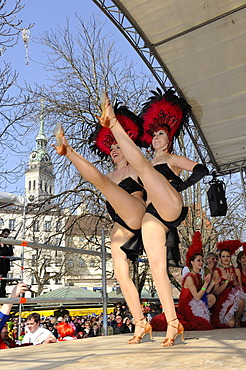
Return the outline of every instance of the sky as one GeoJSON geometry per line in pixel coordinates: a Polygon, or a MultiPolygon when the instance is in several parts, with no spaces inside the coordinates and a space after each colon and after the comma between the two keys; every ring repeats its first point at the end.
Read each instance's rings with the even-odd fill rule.
{"type": "MultiPolygon", "coordinates": [[[[98,16],[105,24],[105,31],[113,34],[119,45],[120,49],[124,51],[129,57],[139,63],[143,67],[143,63],[135,51],[120,32],[104,14],[92,0],[25,0],[20,1],[25,6],[19,14],[17,18],[23,20],[23,28],[33,23],[34,25],[30,30],[28,45],[29,62],[26,65],[26,49],[22,37],[19,37],[18,44],[13,47],[6,50],[4,54],[4,58],[7,62],[11,62],[12,66],[18,73],[18,83],[22,85],[26,82],[32,84],[36,83],[40,84],[45,83],[49,83],[43,64],[47,56],[45,50],[34,40],[46,31],[49,31],[55,28],[65,26],[68,18],[70,18],[70,24],[76,14],[86,20],[92,15],[98,16]]],[[[24,172],[22,178],[15,184],[8,184],[4,191],[17,193],[23,195],[24,189],[24,172]]],[[[7,168],[14,168],[21,157],[14,154],[8,156],[7,168]]],[[[36,133],[30,138],[27,150],[31,150],[35,149],[35,137],[36,133]]],[[[23,155],[22,161],[27,163],[28,159],[23,155]]],[[[9,7],[16,1],[8,0],[9,7]]]]}

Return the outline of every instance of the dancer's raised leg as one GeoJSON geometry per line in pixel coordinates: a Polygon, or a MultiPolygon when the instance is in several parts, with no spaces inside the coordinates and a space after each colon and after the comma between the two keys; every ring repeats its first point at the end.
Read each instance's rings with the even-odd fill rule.
{"type": "MultiPolygon", "coordinates": [[[[167,221],[172,221],[179,217],[182,206],[182,201],[179,194],[177,192],[170,184],[168,180],[154,169],[151,163],[145,158],[140,150],[127,134],[114,116],[113,109],[110,103],[106,108],[107,112],[107,117],[114,117],[110,119],[110,127],[116,140],[119,144],[124,157],[131,165],[135,170],[141,179],[148,194],[149,198],[156,208],[161,217],[167,221]]],[[[102,125],[104,123],[100,121],[102,125]]]]}
{"type": "Polygon", "coordinates": [[[136,197],[131,195],[121,188],[116,184],[110,180],[107,176],[101,173],[95,166],[69,146],[66,139],[64,135],[62,137],[63,148],[55,147],[59,155],[61,150],[74,165],[82,176],[88,181],[95,185],[99,191],[101,191],[120,217],[122,218],[129,227],[138,230],[141,226],[141,221],[143,216],[145,212],[145,203],[136,197]],[[128,212],[130,208],[131,212],[128,212]]]}

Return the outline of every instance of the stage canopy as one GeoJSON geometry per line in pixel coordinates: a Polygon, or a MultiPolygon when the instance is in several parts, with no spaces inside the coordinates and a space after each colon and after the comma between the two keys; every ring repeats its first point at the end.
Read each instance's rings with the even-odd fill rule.
{"type": "Polygon", "coordinates": [[[244,0],[206,0],[200,1],[188,0],[184,1],[166,0],[127,0],[119,1],[93,0],[109,17],[125,35],[155,74],[159,79],[160,69],[164,70],[168,80],[164,77],[161,84],[167,87],[169,83],[176,89],[179,94],[183,95],[192,107],[193,111],[193,124],[198,131],[203,144],[216,171],[220,174],[236,172],[246,168],[246,21],[246,5],[244,0]]]}

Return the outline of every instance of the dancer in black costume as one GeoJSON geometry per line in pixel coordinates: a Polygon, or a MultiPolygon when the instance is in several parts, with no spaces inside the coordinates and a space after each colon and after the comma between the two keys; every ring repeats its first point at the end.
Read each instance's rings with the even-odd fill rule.
{"type": "MultiPolygon", "coordinates": [[[[58,145],[55,147],[59,155],[64,155],[72,162],[83,177],[94,185],[97,189],[103,193],[107,200],[107,207],[112,218],[115,222],[111,233],[111,250],[114,267],[114,273],[135,322],[135,336],[142,339],[143,335],[152,331],[150,324],[145,321],[140,304],[138,292],[130,276],[129,271],[130,257],[133,261],[136,257],[136,252],[135,248],[139,243],[139,237],[142,218],[145,212],[145,202],[143,198],[144,193],[143,188],[138,182],[136,173],[123,156],[120,148],[110,130],[99,126],[97,130],[92,134],[91,139],[92,143],[91,148],[98,153],[101,157],[110,156],[115,164],[115,170],[106,175],[102,174],[97,168],[73,149],[68,143],[66,139],[62,128],[58,129],[56,134],[58,145]],[[144,334],[142,331],[142,326],[144,326],[144,334]],[[125,248],[126,254],[121,248],[125,248]]],[[[133,113],[128,112],[126,108],[116,108],[116,114],[122,125],[128,134],[136,141],[138,137],[138,125],[135,123],[139,120],[133,113]]]]}
{"type": "MultiPolygon", "coordinates": [[[[166,246],[166,234],[171,227],[177,227],[184,218],[187,210],[183,209],[182,200],[179,192],[194,184],[209,172],[205,166],[181,156],[171,154],[174,135],[178,133],[178,129],[183,122],[188,119],[190,108],[186,102],[175,95],[172,90],[168,90],[164,95],[159,91],[152,96],[144,107],[142,114],[144,133],[142,140],[153,146],[155,153],[153,160],[149,163],[139,149],[129,137],[119,123],[108,98],[105,99],[103,116],[98,120],[102,126],[109,127],[120,146],[124,156],[140,177],[148,196],[147,207],[142,223],[142,233],[145,250],[147,254],[155,285],[168,322],[167,334],[161,346],[166,347],[174,345],[174,340],[178,334],[183,334],[183,327],[177,319],[172,296],[171,285],[167,275],[166,246]],[[184,182],[179,178],[181,170],[191,171],[192,175],[184,182]]],[[[135,342],[139,341],[135,337],[135,342]]]]}

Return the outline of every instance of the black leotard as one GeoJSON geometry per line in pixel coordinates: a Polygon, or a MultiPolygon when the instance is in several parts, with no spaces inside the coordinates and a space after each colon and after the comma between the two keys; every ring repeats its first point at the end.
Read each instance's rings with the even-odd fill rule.
{"type": "MultiPolygon", "coordinates": [[[[172,221],[167,221],[163,220],[155,208],[152,203],[149,203],[146,209],[146,213],[149,213],[159,220],[166,226],[168,227],[168,229],[177,227],[185,218],[187,214],[188,210],[188,207],[182,207],[182,209],[180,215],[176,220],[172,221]]],[[[182,178],[181,180],[168,166],[166,162],[162,164],[158,164],[154,166],[152,166],[168,180],[175,180],[175,182],[182,182],[182,178]]]]}
{"type": "MultiPolygon", "coordinates": [[[[140,253],[142,252],[143,246],[142,242],[141,229],[132,229],[122,220],[108,201],[106,201],[106,206],[109,213],[113,221],[116,222],[134,234],[129,240],[120,247],[126,254],[127,258],[134,262],[140,253]]],[[[121,181],[118,185],[125,190],[130,194],[131,194],[137,191],[144,191],[143,187],[136,181],[129,176],[121,181]]]]}

